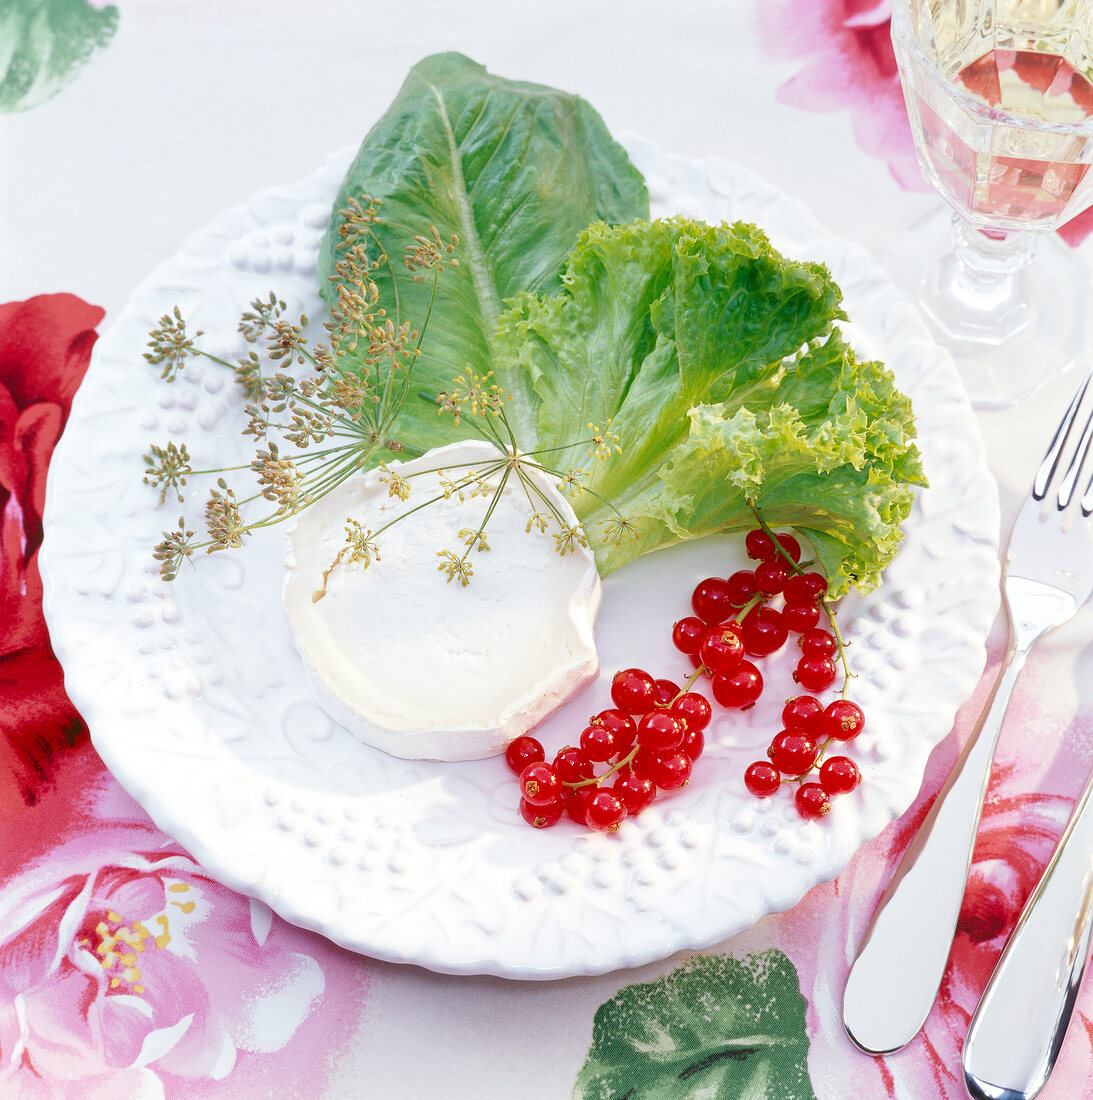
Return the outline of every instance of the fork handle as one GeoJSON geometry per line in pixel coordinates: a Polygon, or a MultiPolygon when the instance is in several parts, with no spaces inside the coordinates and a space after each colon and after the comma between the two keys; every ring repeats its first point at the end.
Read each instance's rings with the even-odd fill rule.
{"type": "Polygon", "coordinates": [[[1091,778],[1035,890],[1030,896],[979,1003],[964,1046],[963,1063],[968,1092],[978,1100],[1024,1100],[1037,1094],[1045,1083],[1053,1067],[1067,1029],[1089,955],[1090,936],[1093,923],[1093,813],[1091,778]]]}
{"type": "Polygon", "coordinates": [[[937,995],[954,938],[991,767],[1003,719],[1029,647],[1022,645],[1010,648],[990,699],[959,759],[903,857],[880,902],[851,969],[844,994],[843,1021],[850,1038],[866,1053],[881,1054],[897,1050],[910,1041],[922,1027],[937,995]]]}

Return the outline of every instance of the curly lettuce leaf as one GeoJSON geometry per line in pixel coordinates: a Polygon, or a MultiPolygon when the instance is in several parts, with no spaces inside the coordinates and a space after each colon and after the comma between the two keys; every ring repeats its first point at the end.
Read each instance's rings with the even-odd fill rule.
{"type": "Polygon", "coordinates": [[[495,372],[505,389],[518,396],[520,439],[527,450],[558,448],[586,436],[589,423],[619,434],[623,453],[596,467],[591,490],[573,503],[590,536],[611,523],[615,508],[637,527],[637,538],[595,546],[602,574],[646,552],[689,538],[753,526],[752,500],[772,524],[797,527],[812,540],[836,596],[852,585],[870,589],[895,553],[916,486],[924,483],[909,402],[882,364],[858,360],[835,323],[843,317],[840,292],[823,265],[785,260],[757,227],[744,224],[714,226],[678,218],[619,227],[590,226],[571,253],[560,293],[548,296],[520,295],[498,322],[494,351],[495,372]]]}
{"type": "Polygon", "coordinates": [[[467,437],[467,431],[438,416],[436,406],[416,396],[448,390],[457,374],[486,376],[492,366],[491,338],[507,299],[522,291],[542,296],[558,289],[566,258],[579,233],[594,221],[618,223],[649,216],[646,184],[593,108],[579,97],[542,86],[499,78],[459,53],[429,56],[412,69],[391,107],[366,136],[338,194],[319,260],[320,289],[329,304],[336,300],[339,233],[348,201],[366,196],[381,201],[376,237],[391,261],[373,272],[387,316],[420,328],[429,316],[426,340],[414,368],[412,389],[398,418],[400,441],[423,449],[467,437]],[[458,234],[457,265],[442,272],[433,302],[433,279],[415,282],[401,261],[417,234],[428,235],[433,225],[444,242],[458,234]]]}

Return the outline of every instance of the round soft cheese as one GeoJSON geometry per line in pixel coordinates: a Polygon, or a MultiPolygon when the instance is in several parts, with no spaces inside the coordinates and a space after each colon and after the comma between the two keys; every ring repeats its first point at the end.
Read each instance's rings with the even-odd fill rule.
{"type": "MultiPolygon", "coordinates": [[[[544,533],[531,523],[531,496],[512,472],[485,528],[487,550],[472,549],[467,560],[474,570],[466,587],[442,570],[444,550],[461,556],[467,547],[460,533],[479,529],[493,496],[454,493],[446,499],[437,467],[453,482],[472,469],[482,474],[505,458],[493,445],[472,440],[440,448],[409,462],[388,465],[412,487],[406,502],[393,495],[377,469],[348,480],[300,514],[288,538],[284,603],[313,693],[320,706],[362,741],[402,758],[441,760],[476,759],[500,753],[513,738],[530,730],[588,685],[598,671],[593,629],[602,596],[593,554],[582,545],[561,556],[556,548],[557,521],[544,533]],[[346,544],[347,521],[352,518],[366,531],[376,531],[397,516],[404,517],[375,539],[379,560],[333,563],[346,544]]],[[[546,475],[523,468],[569,525],[578,523],[571,508],[546,475]]],[[[487,479],[496,489],[500,472],[487,479]]]]}

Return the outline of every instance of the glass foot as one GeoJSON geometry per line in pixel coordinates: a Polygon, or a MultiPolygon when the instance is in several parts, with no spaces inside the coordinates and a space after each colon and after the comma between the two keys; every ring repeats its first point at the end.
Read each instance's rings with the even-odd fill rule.
{"type": "Polygon", "coordinates": [[[916,220],[879,245],[875,255],[896,283],[917,303],[939,343],[952,353],[973,406],[980,409],[1013,408],[1083,358],[1090,349],[1086,318],[1090,289],[1089,273],[1072,250],[1051,233],[1035,242],[1024,240],[993,241],[975,236],[978,271],[972,276],[953,245],[953,215],[944,207],[916,220]]]}

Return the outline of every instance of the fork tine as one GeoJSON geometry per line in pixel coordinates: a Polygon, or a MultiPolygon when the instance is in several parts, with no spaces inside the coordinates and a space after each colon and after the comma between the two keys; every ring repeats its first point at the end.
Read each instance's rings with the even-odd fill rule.
{"type": "Polygon", "coordinates": [[[1072,497],[1074,488],[1089,449],[1091,439],[1093,439],[1093,413],[1091,413],[1087,421],[1080,441],[1066,473],[1060,485],[1057,500],[1057,506],[1059,510],[1065,509],[1069,504],[1072,497]]]}
{"type": "Polygon", "coordinates": [[[1090,481],[1080,502],[1080,507],[1083,517],[1088,517],[1093,511],[1093,477],[1092,475],[1090,481]]]}
{"type": "MultiPolygon", "coordinates": [[[[1032,494],[1034,499],[1041,500],[1046,496],[1049,485],[1055,473],[1072,425],[1093,375],[1093,368],[1089,369],[1081,382],[1074,396],[1070,402],[1056,431],[1043,461],[1038,469],[1033,483],[1032,494]]],[[[1081,464],[1079,458],[1084,460],[1085,453],[1088,448],[1091,424],[1087,423],[1082,442],[1079,446],[1076,459],[1072,462],[1067,474],[1068,479],[1073,473],[1065,503],[1061,498],[1061,490],[1059,507],[1064,508],[1069,501],[1081,464]]],[[[1089,494],[1088,490],[1086,496],[1082,498],[1083,511],[1089,494]]]]}

